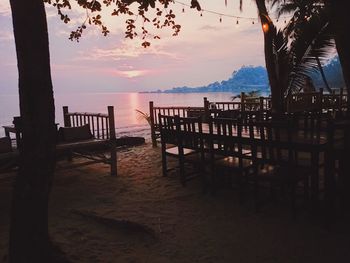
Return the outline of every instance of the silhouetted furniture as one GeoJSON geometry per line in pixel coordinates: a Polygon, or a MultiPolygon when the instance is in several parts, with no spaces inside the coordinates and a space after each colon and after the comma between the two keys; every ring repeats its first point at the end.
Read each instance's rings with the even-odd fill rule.
{"type": "Polygon", "coordinates": [[[211,115],[211,117],[226,118],[232,118],[234,119],[241,118],[245,119],[241,115],[248,112],[253,113],[262,117],[263,118],[265,114],[269,112],[271,108],[271,98],[267,97],[247,97],[243,91],[241,94],[241,101],[216,102],[208,101],[208,99],[204,97],[204,107],[206,119],[207,121],[211,115]]]}
{"type": "Polygon", "coordinates": [[[296,130],[291,126],[291,122],[283,120],[285,121],[279,121],[256,123],[250,125],[258,130],[259,130],[257,142],[252,151],[252,157],[256,166],[256,170],[254,178],[254,195],[257,210],[259,207],[259,188],[262,183],[269,183],[272,191],[277,188],[288,191],[290,195],[292,213],[295,218],[296,212],[296,207],[295,203],[296,199],[296,190],[299,182],[303,182],[304,186],[304,193],[305,199],[308,195],[309,183],[309,176],[311,176],[313,171],[310,165],[303,166],[298,164],[298,148],[297,144],[299,139],[296,130]]]}
{"type": "Polygon", "coordinates": [[[178,142],[179,163],[180,171],[180,179],[182,184],[185,185],[187,181],[198,176],[201,176],[204,187],[206,183],[205,176],[205,151],[201,116],[197,117],[181,117],[175,116],[176,131],[178,142]],[[195,169],[190,173],[186,169],[185,164],[189,164],[195,169]],[[188,153],[189,150],[194,152],[188,155],[188,153]]]}
{"type": "Polygon", "coordinates": [[[76,156],[83,157],[89,160],[87,163],[79,164],[79,165],[95,163],[101,162],[110,165],[110,172],[112,176],[117,176],[116,141],[115,127],[114,114],[114,110],[113,106],[108,106],[108,114],[79,112],[69,112],[68,107],[64,105],[63,109],[64,127],[59,128],[58,137],[58,142],[56,147],[58,154],[63,153],[68,155],[69,157],[76,156]],[[105,153],[109,151],[109,155],[105,153]]]}
{"type": "Polygon", "coordinates": [[[322,90],[319,92],[310,92],[304,93],[290,94],[287,99],[287,112],[291,113],[298,112],[305,112],[322,111],[322,98],[323,92],[322,90]]]}
{"type": "Polygon", "coordinates": [[[0,172],[5,172],[12,168],[17,164],[18,158],[18,151],[12,147],[12,143],[10,137],[6,136],[7,137],[1,137],[0,140],[0,172]]]}
{"type": "Polygon", "coordinates": [[[157,139],[160,138],[160,129],[158,116],[160,115],[169,116],[174,116],[176,115],[180,117],[195,117],[204,115],[204,108],[202,107],[195,107],[177,106],[173,106],[155,107],[153,101],[150,101],[149,104],[150,121],[151,131],[151,137],[153,146],[156,147],[157,145],[157,139]]]}
{"type": "Polygon", "coordinates": [[[161,139],[162,162],[163,176],[166,176],[168,171],[178,167],[179,168],[180,180],[181,184],[185,185],[187,181],[199,174],[195,172],[191,173],[187,173],[185,166],[188,163],[193,165],[197,168],[201,168],[201,164],[204,160],[204,147],[202,135],[202,126],[201,117],[189,117],[169,116],[159,115],[159,123],[161,139]],[[176,158],[178,162],[178,166],[168,169],[167,157],[171,157],[176,158]]]}
{"type": "Polygon", "coordinates": [[[210,154],[210,158],[212,166],[212,185],[214,192],[217,186],[217,180],[220,173],[228,173],[232,178],[236,180],[239,187],[240,199],[242,202],[244,189],[248,182],[247,177],[251,174],[253,166],[252,159],[246,153],[251,151],[251,145],[247,139],[243,134],[247,135],[246,130],[240,119],[216,118],[209,118],[209,134],[207,137],[207,141],[209,145],[210,154]]]}

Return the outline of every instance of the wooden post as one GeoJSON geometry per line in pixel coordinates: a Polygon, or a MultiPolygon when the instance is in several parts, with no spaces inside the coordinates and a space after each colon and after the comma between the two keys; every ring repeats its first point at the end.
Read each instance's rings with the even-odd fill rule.
{"type": "Polygon", "coordinates": [[[323,88],[320,88],[320,92],[319,103],[318,107],[319,105],[319,110],[322,114],[323,106],[323,88]]]}
{"type": "Polygon", "coordinates": [[[21,141],[22,126],[21,121],[21,117],[17,116],[18,117],[14,117],[13,122],[15,129],[16,132],[15,133],[17,148],[18,149],[20,149],[22,144],[21,141]]]}
{"type": "Polygon", "coordinates": [[[241,92],[241,111],[244,112],[245,110],[245,93],[243,92],[241,92]]]}
{"type": "Polygon", "coordinates": [[[343,88],[340,88],[339,103],[339,110],[338,108],[339,114],[343,115],[342,114],[342,110],[343,100],[343,88]]]}
{"type": "Polygon", "coordinates": [[[204,97],[204,112],[205,116],[204,120],[206,123],[209,119],[210,115],[209,106],[209,102],[207,98],[208,97],[204,97]]]}
{"type": "Polygon", "coordinates": [[[69,110],[68,111],[68,106],[63,106],[63,113],[64,127],[71,127],[71,123],[70,116],[68,116],[69,110]]]}
{"type": "Polygon", "coordinates": [[[259,99],[260,106],[258,107],[260,107],[260,111],[263,111],[264,109],[264,97],[261,96],[259,99]]]}
{"type": "Polygon", "coordinates": [[[156,135],[155,132],[154,115],[154,111],[153,109],[154,105],[153,101],[149,101],[149,111],[151,131],[151,135],[152,145],[153,147],[157,147],[156,135]]]}
{"type": "Polygon", "coordinates": [[[110,139],[111,161],[111,175],[113,176],[117,176],[117,163],[116,144],[116,133],[115,126],[114,111],[114,107],[112,106],[108,106],[108,114],[109,128],[110,136],[109,141],[110,139]]]}

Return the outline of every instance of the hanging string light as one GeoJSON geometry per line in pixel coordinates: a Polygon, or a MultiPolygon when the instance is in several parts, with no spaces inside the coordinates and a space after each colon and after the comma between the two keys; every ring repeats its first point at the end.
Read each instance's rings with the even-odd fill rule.
{"type": "MultiPolygon", "coordinates": [[[[236,23],[237,27],[239,25],[239,21],[240,19],[244,20],[248,20],[252,22],[251,23],[253,26],[257,20],[258,22],[258,18],[256,17],[248,17],[226,14],[210,10],[206,9],[201,9],[200,12],[200,16],[203,17],[203,14],[204,12],[219,16],[219,22],[222,23],[223,16],[224,17],[228,17],[236,19],[236,23]]],[[[293,15],[289,15],[291,16],[285,16],[273,18],[270,19],[274,19],[278,24],[279,20],[280,19],[285,19],[283,23],[287,24],[287,19],[291,17],[293,17],[293,15]]],[[[180,1],[175,0],[174,2],[182,5],[182,13],[185,13],[185,7],[191,7],[191,5],[184,3],[180,1]]],[[[227,5],[226,1],[225,4],[226,5],[227,5]]]]}

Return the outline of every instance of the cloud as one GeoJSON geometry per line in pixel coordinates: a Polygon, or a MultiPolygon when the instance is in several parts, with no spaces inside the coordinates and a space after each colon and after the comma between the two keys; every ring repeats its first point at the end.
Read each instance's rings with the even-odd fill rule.
{"type": "Polygon", "coordinates": [[[0,39],[1,43],[3,41],[13,41],[14,39],[13,33],[9,31],[0,31],[0,39]]]}
{"type": "Polygon", "coordinates": [[[204,25],[205,26],[201,26],[198,30],[205,31],[220,31],[228,28],[226,27],[220,26],[204,25]]]}
{"type": "Polygon", "coordinates": [[[124,40],[121,44],[115,47],[107,48],[93,48],[88,51],[80,51],[78,56],[75,60],[82,61],[80,60],[103,61],[119,61],[131,59],[140,58],[147,56],[160,57],[167,59],[171,59],[176,60],[181,58],[175,53],[163,50],[160,46],[152,46],[146,49],[141,47],[137,41],[133,42],[128,42],[128,44],[124,40]]]}
{"type": "Polygon", "coordinates": [[[9,3],[9,1],[4,1],[6,2],[0,2],[0,16],[5,16],[3,17],[11,16],[11,9],[9,3]]]}

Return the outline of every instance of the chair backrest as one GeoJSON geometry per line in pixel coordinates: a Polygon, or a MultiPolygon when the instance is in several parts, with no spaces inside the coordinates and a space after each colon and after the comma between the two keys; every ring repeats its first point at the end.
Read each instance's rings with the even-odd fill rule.
{"type": "Polygon", "coordinates": [[[187,148],[195,150],[200,150],[201,152],[204,150],[203,135],[202,121],[201,117],[176,117],[175,119],[178,139],[179,141],[179,147],[182,148],[187,148]]]}
{"type": "Polygon", "coordinates": [[[260,160],[262,163],[275,164],[291,164],[295,162],[295,151],[293,143],[293,135],[295,135],[295,130],[293,130],[293,126],[291,121],[287,119],[288,120],[283,120],[266,122],[254,123],[254,125],[259,132],[259,140],[257,144],[259,149],[261,153],[260,160]]]}
{"type": "Polygon", "coordinates": [[[176,120],[179,116],[171,116],[163,115],[159,114],[158,117],[160,134],[161,136],[161,142],[164,144],[173,144],[177,145],[178,144],[178,140],[176,130],[176,120]]]}
{"type": "Polygon", "coordinates": [[[252,145],[250,139],[251,133],[250,126],[246,126],[242,123],[241,119],[217,118],[210,118],[209,121],[209,140],[208,140],[210,152],[213,160],[215,154],[226,156],[237,157],[239,158],[239,166],[242,167],[243,165],[242,159],[245,158],[243,149],[247,150],[248,147],[250,151],[252,145]]]}

